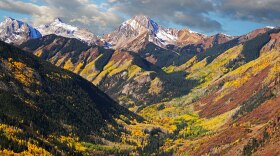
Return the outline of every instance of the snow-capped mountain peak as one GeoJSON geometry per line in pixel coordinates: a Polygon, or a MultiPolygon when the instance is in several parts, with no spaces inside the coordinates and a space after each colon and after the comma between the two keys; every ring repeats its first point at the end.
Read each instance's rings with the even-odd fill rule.
{"type": "Polygon", "coordinates": [[[6,17],[3,22],[0,23],[0,39],[8,43],[20,44],[25,41],[30,40],[28,39],[38,38],[42,37],[41,33],[37,30],[31,26],[21,21],[17,20],[16,20],[10,17],[6,17]]]}
{"type": "Polygon", "coordinates": [[[16,20],[10,17],[6,17],[2,23],[1,24],[11,21],[12,21],[16,20]]]}
{"type": "Polygon", "coordinates": [[[159,29],[159,25],[151,19],[149,17],[142,15],[138,15],[140,16],[135,16],[135,17],[123,23],[123,25],[129,24],[130,26],[136,30],[140,28],[141,27],[148,29],[150,32],[151,33],[157,33],[159,29]]]}
{"type": "Polygon", "coordinates": [[[70,38],[75,38],[83,41],[88,43],[89,44],[93,44],[98,38],[97,36],[88,30],[86,29],[79,28],[75,26],[70,25],[63,22],[60,18],[56,18],[54,21],[48,24],[42,25],[38,27],[38,29],[43,35],[43,36],[51,34],[56,34],[56,35],[65,37],[70,38]]]}
{"type": "Polygon", "coordinates": [[[168,29],[161,26],[155,22],[155,21],[148,17],[143,15],[137,15],[139,16],[134,16],[133,18],[126,21],[122,23],[118,29],[118,30],[105,36],[105,40],[112,43],[114,46],[115,44],[117,48],[122,48],[120,47],[126,46],[125,42],[132,41],[130,42],[135,42],[140,49],[139,44],[136,43],[139,39],[140,36],[141,40],[140,42],[144,44],[147,43],[146,39],[147,39],[144,34],[147,34],[148,38],[148,42],[151,42],[159,46],[164,48],[169,44],[174,44],[177,38],[177,30],[175,29],[168,29]],[[134,39],[138,38],[137,40],[134,39]]]}
{"type": "Polygon", "coordinates": [[[77,31],[79,28],[75,26],[70,25],[63,22],[60,18],[56,18],[51,24],[53,26],[59,28],[64,28],[64,29],[69,31],[66,33],[71,33],[71,31],[77,31]]]}

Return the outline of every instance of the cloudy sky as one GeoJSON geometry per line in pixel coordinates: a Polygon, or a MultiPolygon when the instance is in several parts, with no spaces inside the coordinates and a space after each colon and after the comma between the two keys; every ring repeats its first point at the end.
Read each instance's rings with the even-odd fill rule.
{"type": "Polygon", "coordinates": [[[254,29],[266,26],[279,26],[280,20],[280,0],[0,0],[0,18],[1,22],[5,17],[10,17],[28,22],[32,25],[36,26],[42,24],[50,22],[57,17],[68,23],[86,28],[98,34],[106,33],[115,29],[124,21],[138,14],[146,15],[165,27],[186,28],[186,27],[198,32],[210,35],[220,32],[232,35],[239,35],[244,34],[254,29]]]}

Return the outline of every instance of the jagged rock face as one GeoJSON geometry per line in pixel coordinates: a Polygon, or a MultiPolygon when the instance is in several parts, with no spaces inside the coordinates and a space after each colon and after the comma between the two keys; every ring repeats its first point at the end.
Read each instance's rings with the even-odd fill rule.
{"type": "Polygon", "coordinates": [[[178,36],[177,45],[181,47],[184,47],[190,45],[197,45],[201,44],[204,48],[204,50],[205,50],[219,44],[222,44],[235,38],[234,36],[230,36],[222,33],[218,33],[218,34],[212,36],[208,36],[198,33],[192,31],[188,29],[183,29],[178,32],[178,36]]]}
{"type": "Polygon", "coordinates": [[[194,32],[188,29],[182,29],[178,31],[178,36],[177,45],[179,46],[183,46],[189,44],[197,44],[201,42],[202,40],[206,38],[206,36],[205,35],[194,32]]]}
{"type": "Polygon", "coordinates": [[[227,34],[219,33],[218,34],[211,36],[207,37],[203,40],[202,40],[201,44],[203,45],[204,49],[205,50],[206,50],[217,45],[219,45],[234,39],[236,37],[225,35],[227,34]]]}
{"type": "Polygon", "coordinates": [[[7,43],[20,44],[30,39],[38,38],[42,37],[41,33],[39,31],[25,23],[11,18],[7,18],[1,23],[0,24],[0,39],[5,42],[7,43]]]}
{"type": "Polygon", "coordinates": [[[271,34],[270,37],[271,38],[269,42],[261,49],[260,53],[261,57],[262,55],[266,55],[269,51],[274,50],[280,51],[280,33],[273,33],[275,34],[271,34]]]}
{"type": "Polygon", "coordinates": [[[241,43],[256,37],[257,36],[261,34],[263,34],[268,31],[275,28],[271,27],[265,27],[263,28],[257,29],[253,31],[248,33],[248,34],[243,35],[240,37],[239,38],[239,42],[241,42],[241,43]]]}
{"type": "Polygon", "coordinates": [[[174,44],[177,38],[177,30],[164,28],[160,26],[155,22],[148,17],[144,16],[135,16],[135,17],[121,24],[121,26],[115,31],[104,36],[104,39],[109,42],[113,44],[116,48],[125,48],[129,49],[131,47],[124,44],[128,43],[132,45],[138,44],[134,42],[139,42],[139,37],[142,36],[146,36],[141,38],[140,42],[142,42],[145,44],[137,46],[137,48],[132,48],[132,50],[138,50],[145,46],[148,42],[152,42],[157,45],[161,47],[164,47],[169,44],[174,44]],[[135,39],[138,38],[137,40],[135,39]]]}
{"type": "Polygon", "coordinates": [[[98,37],[87,29],[82,29],[68,24],[64,23],[61,19],[57,18],[52,23],[44,25],[42,25],[37,28],[42,34],[44,36],[51,34],[55,34],[56,35],[65,37],[70,38],[75,38],[83,41],[89,43],[87,44],[92,44],[96,42],[98,39],[98,37]]]}

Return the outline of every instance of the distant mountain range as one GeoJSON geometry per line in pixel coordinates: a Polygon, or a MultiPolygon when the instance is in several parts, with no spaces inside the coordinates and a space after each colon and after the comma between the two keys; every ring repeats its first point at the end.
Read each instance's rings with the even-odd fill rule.
{"type": "Polygon", "coordinates": [[[34,28],[25,23],[9,18],[0,24],[1,40],[5,41],[0,43],[0,98],[5,101],[2,105],[4,111],[0,111],[0,154],[42,152],[48,154],[91,155],[158,155],[279,155],[280,131],[280,28],[268,27],[261,28],[240,36],[231,36],[221,33],[211,36],[204,35],[187,29],[178,30],[169,28],[164,28],[148,17],[140,15],[128,20],[123,23],[114,31],[103,36],[98,36],[85,29],[69,25],[58,19],[51,23],[34,28]],[[19,139],[25,140],[22,144],[19,139]],[[28,114],[34,114],[31,118],[28,114]],[[27,138],[32,138],[30,142],[27,138]]]}
{"type": "Polygon", "coordinates": [[[133,50],[139,50],[144,46],[149,43],[153,43],[160,47],[165,48],[169,45],[183,46],[189,44],[199,44],[203,43],[208,45],[205,47],[212,46],[208,44],[214,44],[214,42],[221,43],[229,40],[235,38],[224,34],[218,34],[214,36],[209,37],[205,35],[194,32],[188,29],[179,30],[171,28],[165,28],[159,25],[147,16],[140,15],[126,21],[120,25],[118,29],[113,32],[103,36],[98,36],[86,29],[76,27],[65,23],[59,18],[48,24],[42,25],[38,27],[32,27],[26,23],[8,17],[2,22],[0,27],[1,35],[2,40],[5,40],[10,43],[16,43],[18,44],[33,38],[40,38],[40,37],[52,34],[69,38],[75,38],[85,42],[89,44],[97,44],[101,42],[104,44],[104,40],[108,44],[112,45],[116,49],[122,49],[127,48],[133,50]]]}

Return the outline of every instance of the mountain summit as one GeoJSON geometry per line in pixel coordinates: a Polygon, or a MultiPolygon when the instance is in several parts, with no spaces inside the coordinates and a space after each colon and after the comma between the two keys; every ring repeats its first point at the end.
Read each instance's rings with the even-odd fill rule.
{"type": "Polygon", "coordinates": [[[149,17],[142,15],[138,15],[140,16],[136,16],[133,18],[124,22],[120,27],[120,29],[127,28],[125,27],[129,26],[136,31],[142,28],[144,28],[148,30],[150,34],[156,34],[159,30],[159,25],[151,19],[149,17]]]}
{"type": "Polygon", "coordinates": [[[8,17],[4,20],[4,21],[0,23],[0,39],[8,43],[20,44],[30,39],[38,38],[42,37],[41,33],[37,30],[29,25],[21,21],[13,19],[14,18],[8,17]]]}
{"type": "Polygon", "coordinates": [[[54,21],[48,24],[42,25],[37,28],[42,34],[44,36],[52,34],[69,38],[75,38],[88,43],[89,44],[93,44],[97,40],[97,36],[88,30],[86,29],[78,28],[78,27],[67,24],[62,21],[61,18],[56,18],[54,21]]]}
{"type": "Polygon", "coordinates": [[[166,47],[166,45],[170,44],[174,44],[177,38],[177,30],[175,29],[168,29],[163,27],[159,25],[150,18],[146,16],[140,15],[132,18],[122,23],[117,30],[104,36],[104,38],[106,41],[111,43],[117,48],[133,47],[132,51],[133,50],[135,50],[140,49],[148,43],[151,42],[161,47],[166,47]]]}

